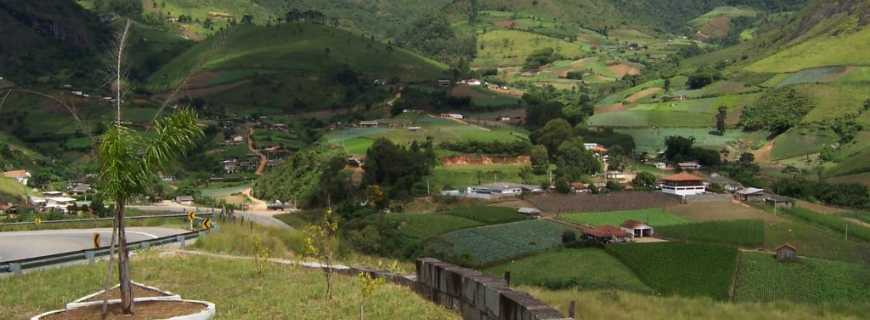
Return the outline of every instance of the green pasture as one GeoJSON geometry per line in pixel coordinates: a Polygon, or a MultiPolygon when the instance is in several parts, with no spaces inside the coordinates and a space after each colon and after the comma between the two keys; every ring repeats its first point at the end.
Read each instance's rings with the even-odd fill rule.
{"type": "Polygon", "coordinates": [[[735,300],[739,302],[770,302],[784,300],[809,304],[840,303],[865,303],[870,301],[870,269],[867,265],[802,257],[796,261],[783,263],[776,261],[773,254],[755,253],[746,252],[741,254],[739,270],[737,279],[735,300]]]}
{"type": "Polygon", "coordinates": [[[656,235],[662,237],[675,240],[692,241],[726,244],[751,247],[764,245],[764,222],[759,220],[736,220],[734,221],[716,221],[675,225],[662,226],[655,229],[656,235]]]}
{"type": "MultiPolygon", "coordinates": [[[[720,106],[725,106],[729,113],[739,114],[740,110],[746,105],[755,101],[758,96],[757,94],[746,94],[742,95],[730,95],[712,98],[696,99],[645,104],[640,104],[627,110],[619,112],[600,113],[595,115],[588,120],[589,125],[595,127],[638,128],[654,127],[665,128],[693,128],[714,127],[714,117],[720,106]]],[[[731,116],[727,120],[729,125],[735,125],[740,118],[731,116]]]]}
{"type": "Polygon", "coordinates": [[[661,208],[650,208],[650,209],[604,212],[574,213],[561,215],[561,219],[572,223],[594,225],[594,226],[607,225],[619,226],[627,220],[636,220],[644,222],[655,227],[684,224],[689,223],[689,221],[680,217],[666,212],[661,208]]]}
{"type": "Polygon", "coordinates": [[[573,43],[543,35],[515,30],[494,30],[477,36],[479,49],[476,58],[472,65],[476,67],[492,67],[519,66],[524,64],[526,58],[535,51],[544,48],[552,48],[561,55],[574,59],[582,57],[587,53],[580,43],[573,43]]]}
{"type": "MultiPolygon", "coordinates": [[[[507,164],[491,164],[488,165],[437,166],[433,171],[431,182],[435,185],[445,188],[461,188],[469,186],[491,183],[502,182],[524,183],[523,178],[520,177],[521,170],[529,165],[507,164]]],[[[535,185],[539,185],[547,180],[546,175],[531,175],[529,183],[535,185]]]]}
{"type": "Polygon", "coordinates": [[[630,270],[618,260],[600,249],[586,248],[588,249],[562,249],[550,251],[488,268],[484,269],[484,273],[496,277],[500,277],[507,271],[511,272],[511,284],[526,285],[543,287],[554,290],[572,288],[584,290],[606,289],[610,290],[614,289],[639,292],[651,292],[650,288],[646,285],[630,270]]]}
{"type": "Polygon", "coordinates": [[[667,295],[696,296],[705,296],[718,300],[728,300],[732,277],[736,269],[737,257],[738,252],[736,248],[709,244],[669,242],[669,243],[635,244],[618,244],[606,246],[606,250],[636,273],[642,281],[660,293],[667,295]]]}
{"type": "Polygon", "coordinates": [[[399,228],[398,231],[407,236],[415,239],[421,241],[449,232],[457,230],[480,226],[479,222],[461,217],[445,214],[414,214],[392,213],[386,215],[386,219],[398,223],[399,228]]]}
{"type": "Polygon", "coordinates": [[[833,35],[828,33],[822,34],[793,46],[789,47],[746,67],[747,71],[763,73],[777,73],[794,72],[805,69],[827,66],[844,65],[870,65],[870,57],[866,53],[870,48],[870,29],[861,28],[856,31],[852,30],[833,35]]]}
{"type": "Polygon", "coordinates": [[[747,143],[753,146],[758,147],[764,144],[767,132],[747,132],[737,129],[729,130],[723,135],[715,135],[709,133],[714,129],[672,128],[656,128],[654,129],[617,129],[616,132],[627,134],[633,137],[635,142],[637,152],[641,152],[656,153],[660,151],[664,151],[665,141],[667,137],[671,136],[694,137],[696,146],[718,150],[725,146],[740,142],[747,143]]]}

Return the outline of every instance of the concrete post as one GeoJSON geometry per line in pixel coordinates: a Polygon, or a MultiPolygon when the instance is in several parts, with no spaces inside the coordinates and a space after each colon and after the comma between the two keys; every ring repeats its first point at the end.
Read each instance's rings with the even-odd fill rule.
{"type": "Polygon", "coordinates": [[[576,308],[576,301],[572,300],[569,305],[568,312],[568,317],[570,318],[574,318],[576,314],[575,310],[576,308]]]}
{"type": "Polygon", "coordinates": [[[141,245],[142,249],[146,249],[150,248],[150,243],[148,242],[143,242],[141,245]]]}
{"type": "Polygon", "coordinates": [[[86,251],[85,253],[86,259],[87,259],[89,264],[93,264],[95,261],[95,252],[91,251],[86,251]]]}
{"type": "Polygon", "coordinates": [[[509,271],[505,271],[503,276],[506,283],[509,288],[511,285],[511,272],[509,271]]]}
{"type": "Polygon", "coordinates": [[[183,236],[177,236],[176,239],[177,242],[179,243],[181,247],[185,247],[185,237],[183,236]]]}

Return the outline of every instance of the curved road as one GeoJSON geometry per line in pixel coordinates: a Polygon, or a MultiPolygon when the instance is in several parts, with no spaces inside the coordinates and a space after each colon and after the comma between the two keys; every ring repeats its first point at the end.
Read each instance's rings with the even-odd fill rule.
{"type": "MultiPolygon", "coordinates": [[[[101,246],[107,246],[111,238],[111,228],[102,228],[98,229],[78,229],[5,232],[0,233],[0,262],[5,261],[23,259],[47,255],[81,250],[93,248],[93,235],[99,232],[101,246]]],[[[169,228],[151,227],[134,227],[126,229],[128,243],[185,233],[187,230],[169,228]]]]}

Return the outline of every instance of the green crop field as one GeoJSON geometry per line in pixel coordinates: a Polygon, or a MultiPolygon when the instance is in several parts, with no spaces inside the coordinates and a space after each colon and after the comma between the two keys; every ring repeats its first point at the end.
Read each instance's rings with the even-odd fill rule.
{"type": "Polygon", "coordinates": [[[788,242],[796,247],[800,255],[843,261],[861,263],[870,263],[870,244],[852,239],[846,241],[844,233],[839,233],[801,221],[792,220],[775,223],[768,223],[765,227],[765,249],[772,250],[788,242]]]}
{"type": "Polygon", "coordinates": [[[641,129],[618,129],[614,131],[630,135],[634,138],[637,152],[641,152],[656,153],[660,151],[664,151],[665,141],[668,136],[694,137],[696,146],[712,149],[719,150],[724,146],[738,142],[744,142],[754,146],[758,146],[763,145],[768,132],[746,132],[736,129],[726,131],[725,135],[714,135],[709,133],[714,129],[672,128],[651,128],[641,129]]]}
{"type": "MultiPolygon", "coordinates": [[[[473,165],[451,166],[439,166],[434,169],[431,182],[435,185],[445,188],[459,188],[495,182],[506,182],[521,183],[522,179],[519,175],[522,169],[528,167],[528,165],[509,164],[494,164],[490,165],[473,165]]],[[[531,184],[539,185],[546,181],[546,176],[533,175],[531,184]]]]}
{"type": "MultiPolygon", "coordinates": [[[[596,114],[588,120],[589,126],[625,128],[642,128],[651,127],[674,128],[693,128],[714,127],[713,117],[720,106],[728,107],[728,112],[738,114],[744,105],[754,102],[758,94],[744,94],[742,95],[728,95],[720,97],[645,104],[640,104],[625,111],[596,114]]],[[[728,122],[730,126],[740,120],[736,117],[729,117],[728,122]]]]}
{"type": "Polygon", "coordinates": [[[664,226],[655,229],[656,234],[669,239],[707,242],[745,246],[762,246],[764,243],[764,222],[759,220],[736,220],[732,221],[717,221],[664,226]]]}
{"type": "Polygon", "coordinates": [[[523,64],[526,58],[536,50],[543,48],[553,48],[557,53],[570,58],[579,58],[585,54],[584,48],[578,43],[573,43],[539,34],[513,30],[495,30],[478,36],[478,43],[482,49],[478,50],[477,57],[472,64],[476,67],[518,66],[523,64]]]}
{"type": "Polygon", "coordinates": [[[794,262],[781,263],[776,261],[772,254],[752,253],[742,253],[736,287],[736,301],[741,302],[769,302],[783,300],[812,304],[837,303],[865,303],[870,302],[870,268],[866,265],[810,258],[801,258],[794,262]]]}
{"type": "Polygon", "coordinates": [[[715,18],[723,16],[728,17],[754,17],[758,15],[758,13],[755,9],[741,7],[723,6],[722,7],[718,7],[703,15],[690,21],[689,20],[689,24],[696,26],[702,25],[707,23],[711,20],[715,18]]]}
{"type": "Polygon", "coordinates": [[[479,222],[485,224],[497,224],[514,222],[528,219],[525,216],[518,214],[516,209],[512,208],[481,206],[470,206],[466,207],[459,207],[453,208],[444,213],[453,216],[463,218],[479,222]]]}
{"type": "Polygon", "coordinates": [[[401,233],[421,241],[452,231],[474,227],[482,225],[479,222],[465,218],[444,214],[412,214],[392,213],[386,215],[386,219],[397,222],[401,233]]]}
{"type": "Polygon", "coordinates": [[[865,65],[870,64],[870,57],[864,53],[870,50],[870,29],[862,28],[858,31],[844,32],[838,35],[824,34],[781,51],[751,65],[745,68],[749,71],[763,73],[777,73],[794,72],[805,69],[817,67],[840,65],[865,65]]]}
{"type": "Polygon", "coordinates": [[[403,128],[350,128],[328,133],[322,139],[327,143],[344,147],[348,153],[360,155],[365,153],[374,141],[379,138],[387,138],[396,143],[406,145],[414,141],[424,142],[428,137],[432,137],[436,145],[445,142],[466,141],[470,140],[488,142],[495,141],[510,142],[528,139],[527,134],[521,130],[510,128],[501,128],[491,129],[451,120],[422,116],[412,118],[406,122],[407,126],[419,126],[421,130],[413,131],[403,128]]]}
{"type": "MultiPolygon", "coordinates": [[[[854,115],[863,112],[864,107],[864,102],[870,98],[870,90],[867,90],[867,83],[842,83],[832,84],[820,84],[802,85],[798,87],[799,91],[811,98],[811,100],[815,107],[812,111],[805,116],[803,122],[807,123],[815,121],[820,121],[832,119],[850,114],[854,115]]],[[[858,118],[865,127],[870,124],[870,117],[858,118]]]]}
{"type": "Polygon", "coordinates": [[[785,133],[778,136],[774,141],[774,147],[771,154],[773,159],[778,160],[786,159],[819,152],[823,150],[825,146],[835,143],[837,139],[834,133],[828,130],[821,130],[814,128],[808,128],[801,127],[797,128],[793,128],[785,133]]]}
{"type": "Polygon", "coordinates": [[[425,252],[457,263],[472,266],[482,266],[543,251],[561,245],[561,233],[568,228],[559,224],[542,220],[530,220],[461,230],[448,233],[429,240],[426,244],[425,252]]]}
{"type": "Polygon", "coordinates": [[[654,227],[683,224],[690,222],[678,216],[667,213],[661,208],[653,208],[648,209],[625,211],[600,212],[563,214],[560,218],[566,221],[579,224],[600,225],[620,225],[627,220],[635,220],[642,221],[654,227]]]}
{"type": "Polygon", "coordinates": [[[817,213],[807,209],[801,208],[792,208],[790,209],[783,209],[782,212],[791,216],[812,224],[827,228],[835,232],[844,234],[845,235],[848,230],[848,236],[855,239],[859,239],[870,243],[870,228],[850,221],[847,221],[838,216],[826,214],[817,213]]]}
{"type": "Polygon", "coordinates": [[[617,258],[637,274],[640,279],[645,283],[657,291],[667,295],[700,296],[706,296],[719,300],[728,299],[731,280],[736,268],[737,258],[737,248],[715,245],[692,243],[655,243],[653,244],[620,244],[607,246],[607,251],[617,258]]]}
{"type": "Polygon", "coordinates": [[[640,281],[636,275],[619,261],[602,250],[588,248],[590,249],[564,249],[547,252],[488,268],[483,270],[484,273],[497,277],[501,277],[505,271],[511,271],[511,284],[538,286],[553,289],[575,288],[583,290],[598,289],[616,289],[640,292],[651,292],[650,288],[640,281]]]}

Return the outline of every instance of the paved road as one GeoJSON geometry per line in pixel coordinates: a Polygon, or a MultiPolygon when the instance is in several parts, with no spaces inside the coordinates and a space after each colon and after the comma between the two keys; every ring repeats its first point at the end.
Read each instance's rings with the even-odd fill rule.
{"type": "MultiPolygon", "coordinates": [[[[86,249],[93,248],[93,234],[100,233],[101,246],[107,246],[111,238],[111,228],[94,229],[46,230],[39,231],[7,232],[0,233],[0,261],[15,260],[86,249]]],[[[127,229],[127,243],[163,237],[188,232],[181,229],[153,227],[133,227],[127,229]]]]}
{"type": "MultiPolygon", "coordinates": [[[[246,221],[252,221],[263,226],[284,229],[294,229],[282,221],[274,217],[274,215],[288,212],[277,211],[259,210],[256,211],[235,211],[234,213],[237,217],[242,218],[246,221]]],[[[194,208],[171,203],[166,203],[166,204],[143,206],[130,206],[128,207],[148,212],[151,211],[161,211],[182,212],[194,208]]]]}

